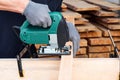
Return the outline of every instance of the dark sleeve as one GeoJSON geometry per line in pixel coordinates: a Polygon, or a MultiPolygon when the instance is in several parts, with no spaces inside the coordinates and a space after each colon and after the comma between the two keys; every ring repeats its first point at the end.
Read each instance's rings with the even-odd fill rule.
{"type": "Polygon", "coordinates": [[[49,7],[51,11],[61,11],[61,8],[62,0],[31,0],[38,3],[47,4],[49,7]]]}
{"type": "Polygon", "coordinates": [[[49,0],[48,3],[48,5],[51,11],[61,11],[61,8],[62,0],[49,0]]]}

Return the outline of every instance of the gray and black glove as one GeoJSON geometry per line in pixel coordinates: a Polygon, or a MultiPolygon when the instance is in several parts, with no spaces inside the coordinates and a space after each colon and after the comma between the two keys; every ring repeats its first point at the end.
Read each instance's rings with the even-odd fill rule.
{"type": "Polygon", "coordinates": [[[67,22],[67,24],[69,32],[70,39],[73,43],[73,56],[75,57],[76,56],[76,52],[77,52],[80,46],[79,43],[80,45],[80,36],[78,32],[73,24],[69,22],[67,22]]]}
{"type": "Polygon", "coordinates": [[[52,22],[49,14],[50,11],[47,5],[37,3],[30,1],[29,2],[29,3],[25,9],[23,13],[24,16],[25,14],[25,16],[28,21],[28,23],[29,21],[31,25],[32,24],[34,26],[41,26],[45,28],[46,28],[51,25],[52,22]]]}

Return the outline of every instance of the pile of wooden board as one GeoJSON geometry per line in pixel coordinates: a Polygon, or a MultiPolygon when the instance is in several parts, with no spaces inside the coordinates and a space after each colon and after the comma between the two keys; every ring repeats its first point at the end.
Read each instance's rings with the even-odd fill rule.
{"type": "Polygon", "coordinates": [[[104,0],[64,0],[63,2],[67,7],[66,11],[62,12],[63,16],[69,21],[74,21],[76,28],[80,34],[81,39],[80,44],[80,48],[77,54],[80,57],[87,57],[91,58],[102,57],[108,58],[110,53],[113,53],[114,48],[112,46],[107,30],[109,29],[112,35],[119,50],[120,50],[120,18],[117,17],[119,16],[118,13],[117,14],[116,10],[120,10],[120,6],[116,4],[111,3],[104,0]]]}

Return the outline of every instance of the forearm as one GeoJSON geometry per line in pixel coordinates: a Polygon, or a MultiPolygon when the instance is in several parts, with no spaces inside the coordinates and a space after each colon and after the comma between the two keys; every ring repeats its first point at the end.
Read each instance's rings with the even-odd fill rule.
{"type": "Polygon", "coordinates": [[[29,0],[0,0],[0,10],[9,11],[19,13],[23,13],[24,10],[29,2],[29,0]]]}

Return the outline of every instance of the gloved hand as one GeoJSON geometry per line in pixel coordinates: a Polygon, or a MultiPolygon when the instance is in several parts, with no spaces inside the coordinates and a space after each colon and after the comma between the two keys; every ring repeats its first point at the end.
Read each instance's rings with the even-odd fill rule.
{"type": "Polygon", "coordinates": [[[32,24],[34,26],[41,26],[45,28],[46,28],[51,25],[52,22],[50,16],[48,12],[50,12],[50,11],[47,5],[37,3],[30,1],[29,2],[29,3],[25,9],[23,13],[24,16],[25,14],[25,16],[28,21],[28,23],[29,21],[31,25],[32,24]]]}
{"type": "Polygon", "coordinates": [[[78,32],[73,24],[69,22],[67,22],[67,24],[69,32],[70,39],[73,43],[73,56],[75,57],[76,56],[76,52],[77,52],[80,46],[79,43],[80,45],[80,36],[78,32]]]}

